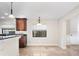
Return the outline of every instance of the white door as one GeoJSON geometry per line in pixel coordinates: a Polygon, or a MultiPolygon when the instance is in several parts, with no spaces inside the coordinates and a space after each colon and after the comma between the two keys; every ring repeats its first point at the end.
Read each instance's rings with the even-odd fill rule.
{"type": "Polygon", "coordinates": [[[77,17],[70,20],[67,21],[67,43],[70,44],[74,44],[72,45],[76,44],[74,45],[79,44],[79,17],[77,18],[77,17]]]}

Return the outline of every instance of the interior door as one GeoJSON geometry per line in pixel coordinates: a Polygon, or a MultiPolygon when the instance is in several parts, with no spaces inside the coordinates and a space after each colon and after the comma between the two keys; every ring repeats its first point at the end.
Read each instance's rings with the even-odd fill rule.
{"type": "Polygon", "coordinates": [[[79,37],[78,26],[79,26],[78,23],[78,19],[71,19],[73,20],[68,20],[67,23],[67,43],[71,45],[75,45],[79,44],[79,37]]]}

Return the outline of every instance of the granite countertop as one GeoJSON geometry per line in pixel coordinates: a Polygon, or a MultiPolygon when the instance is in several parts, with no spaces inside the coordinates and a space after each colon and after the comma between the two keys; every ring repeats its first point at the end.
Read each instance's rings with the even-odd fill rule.
{"type": "Polygon", "coordinates": [[[5,39],[17,37],[21,35],[22,34],[0,34],[0,40],[5,40],[5,39]]]}
{"type": "Polygon", "coordinates": [[[0,34],[0,36],[5,36],[16,35],[23,35],[21,34],[0,34]]]}

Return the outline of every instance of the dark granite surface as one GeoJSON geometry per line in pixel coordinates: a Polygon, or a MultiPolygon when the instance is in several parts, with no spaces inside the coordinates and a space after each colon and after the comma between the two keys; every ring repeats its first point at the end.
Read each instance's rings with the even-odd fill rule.
{"type": "Polygon", "coordinates": [[[0,34],[0,36],[5,36],[16,35],[23,35],[21,34],[0,34]]]}
{"type": "Polygon", "coordinates": [[[19,36],[23,34],[0,34],[0,40],[4,40],[10,38],[18,37],[19,36]]]}

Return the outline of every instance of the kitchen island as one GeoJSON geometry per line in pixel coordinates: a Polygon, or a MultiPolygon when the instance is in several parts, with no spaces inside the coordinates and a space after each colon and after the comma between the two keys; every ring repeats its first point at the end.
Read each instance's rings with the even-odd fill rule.
{"type": "Polygon", "coordinates": [[[6,36],[4,35],[0,35],[1,36],[0,39],[0,56],[19,56],[19,41],[20,35],[6,35],[6,36]]]}

